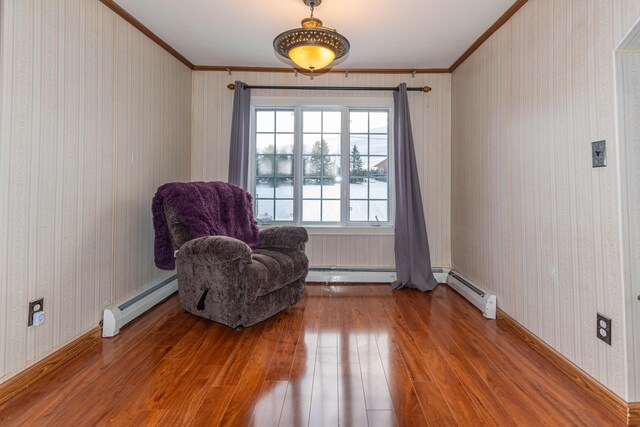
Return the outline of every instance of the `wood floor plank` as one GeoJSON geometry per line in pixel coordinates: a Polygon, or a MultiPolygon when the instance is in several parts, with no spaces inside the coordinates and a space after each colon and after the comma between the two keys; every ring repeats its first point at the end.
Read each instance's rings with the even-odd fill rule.
{"type": "Polygon", "coordinates": [[[313,384],[311,405],[309,419],[309,426],[336,426],[339,422],[338,374],[338,350],[337,346],[319,346],[317,353],[313,384]]]}
{"type": "Polygon", "coordinates": [[[210,388],[189,425],[195,427],[205,427],[218,426],[220,423],[224,415],[230,401],[235,391],[236,387],[221,387],[215,386],[210,388]]]}
{"type": "Polygon", "coordinates": [[[371,410],[367,412],[368,418],[368,427],[394,427],[398,426],[395,414],[393,410],[371,410]]]}
{"type": "Polygon", "coordinates": [[[144,410],[139,412],[137,416],[133,419],[129,426],[134,427],[148,427],[157,426],[160,421],[166,414],[167,410],[144,410]]]}
{"type": "Polygon", "coordinates": [[[304,314],[306,299],[298,306],[292,308],[281,314],[287,317],[276,350],[277,357],[273,358],[266,377],[266,381],[274,381],[287,380],[290,376],[296,349],[304,319],[304,314]]]}
{"type": "Polygon", "coordinates": [[[367,425],[367,411],[364,393],[364,388],[360,366],[358,362],[352,363],[339,363],[338,367],[339,371],[338,386],[338,398],[339,426],[352,426],[354,427],[367,425]]]}
{"type": "Polygon", "coordinates": [[[304,316],[304,322],[298,339],[286,394],[279,425],[284,427],[289,426],[303,426],[308,424],[312,396],[315,365],[319,336],[317,323],[318,319],[318,313],[315,302],[308,301],[304,316]]]}
{"type": "Polygon", "coordinates": [[[116,338],[100,341],[0,407],[0,426],[50,425],[155,425],[236,426],[259,425],[302,426],[313,425],[368,426],[423,425],[437,426],[550,425],[618,426],[619,420],[500,323],[484,319],[479,311],[449,288],[441,286],[426,294],[412,289],[393,290],[387,285],[309,285],[301,303],[255,326],[237,331],[183,312],[174,296],[127,326],[116,338]]]}
{"type": "Polygon", "coordinates": [[[429,425],[434,426],[451,427],[458,426],[452,411],[435,381],[428,382],[415,382],[414,385],[418,399],[421,405],[426,419],[429,425]]]}
{"type": "Polygon", "coordinates": [[[367,333],[367,327],[360,310],[355,308],[354,315],[354,322],[358,325],[358,329],[363,329],[362,333],[356,332],[356,338],[360,364],[366,404],[367,410],[384,410],[393,409],[393,405],[382,362],[378,348],[375,335],[372,331],[367,333]]]}
{"type": "Polygon", "coordinates": [[[256,402],[250,425],[256,427],[273,427],[279,424],[288,384],[287,381],[265,381],[260,392],[260,397],[256,402]]]}
{"type": "Polygon", "coordinates": [[[422,407],[416,393],[408,371],[398,348],[394,348],[391,352],[390,358],[382,360],[390,390],[396,417],[399,425],[408,427],[426,425],[428,424],[422,410],[422,407]]]}
{"type": "MultiPolygon", "coordinates": [[[[255,348],[264,329],[264,323],[241,331],[237,334],[233,334],[235,345],[229,357],[225,362],[223,366],[223,373],[216,378],[215,386],[235,386],[237,385],[244,370],[255,348]]],[[[210,359],[204,362],[206,364],[216,362],[216,360],[210,359]]]]}
{"type": "Polygon", "coordinates": [[[282,317],[277,316],[268,320],[264,330],[258,339],[256,346],[243,371],[233,396],[221,421],[220,426],[232,426],[247,425],[251,418],[256,400],[259,398],[261,389],[264,381],[280,336],[283,330],[284,322],[282,317]]]}
{"type": "Polygon", "coordinates": [[[168,427],[189,425],[196,416],[201,405],[205,397],[211,388],[217,375],[221,372],[223,366],[205,365],[199,368],[191,380],[178,390],[171,400],[167,401],[168,409],[165,416],[160,421],[158,425],[168,427]]]}
{"type": "Polygon", "coordinates": [[[137,415],[140,411],[157,409],[157,401],[166,393],[171,390],[168,386],[172,383],[172,379],[177,375],[182,365],[181,359],[162,359],[154,368],[149,375],[135,390],[131,390],[127,397],[121,405],[113,407],[105,417],[101,420],[101,424],[106,425],[120,426],[129,424],[137,415]]]}

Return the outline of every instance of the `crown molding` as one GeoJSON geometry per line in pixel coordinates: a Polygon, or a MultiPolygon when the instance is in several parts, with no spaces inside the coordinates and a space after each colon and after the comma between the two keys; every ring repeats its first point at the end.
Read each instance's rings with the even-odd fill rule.
{"type": "MultiPolygon", "coordinates": [[[[449,73],[448,68],[418,69],[412,69],[408,68],[400,69],[379,69],[359,68],[355,69],[343,68],[330,68],[314,72],[313,75],[318,76],[327,73],[349,73],[356,74],[360,73],[375,74],[411,74],[415,73],[420,74],[449,73]]],[[[234,66],[223,66],[195,65],[193,71],[225,71],[229,72],[233,71],[238,72],[266,72],[289,73],[296,71],[300,73],[310,75],[309,71],[304,69],[296,68],[268,67],[234,66]]]]}
{"type": "Polygon", "coordinates": [[[521,8],[526,4],[528,0],[517,0],[509,9],[495,21],[493,25],[478,38],[455,62],[451,66],[448,70],[448,72],[452,73],[469,57],[492,35],[500,28],[521,8]]]}
{"type": "Polygon", "coordinates": [[[134,17],[112,0],[98,0],[103,4],[129,23],[148,37],[189,68],[194,70],[194,65],[176,50],[150,30],[134,17]]]}

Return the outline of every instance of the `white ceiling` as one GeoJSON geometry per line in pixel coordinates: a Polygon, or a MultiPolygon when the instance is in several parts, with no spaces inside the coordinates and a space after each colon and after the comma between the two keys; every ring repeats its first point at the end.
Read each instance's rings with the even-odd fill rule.
{"type": "MultiPolygon", "coordinates": [[[[316,10],[315,16],[323,20],[325,26],[336,29],[350,40],[351,52],[341,63],[339,68],[447,68],[513,4],[515,0],[325,0],[316,10]]],[[[299,0],[115,0],[118,4],[195,65],[282,67],[286,65],[273,50],[272,43],[275,36],[284,31],[300,26],[300,20],[309,15],[309,9],[299,0]]]]}

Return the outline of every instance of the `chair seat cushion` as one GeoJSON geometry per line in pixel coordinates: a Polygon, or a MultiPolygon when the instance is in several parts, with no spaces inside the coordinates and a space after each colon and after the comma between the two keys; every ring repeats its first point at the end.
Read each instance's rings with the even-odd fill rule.
{"type": "Polygon", "coordinates": [[[254,249],[251,256],[252,262],[246,266],[245,271],[247,284],[250,288],[247,295],[250,299],[262,296],[279,289],[307,274],[308,260],[304,252],[297,250],[277,249],[279,250],[259,249],[254,249]]]}

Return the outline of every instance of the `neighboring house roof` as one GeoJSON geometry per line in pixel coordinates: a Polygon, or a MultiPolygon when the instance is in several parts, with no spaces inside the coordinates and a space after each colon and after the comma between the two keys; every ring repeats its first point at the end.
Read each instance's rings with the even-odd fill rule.
{"type": "Polygon", "coordinates": [[[387,169],[387,159],[384,159],[384,160],[373,166],[373,168],[380,169],[388,170],[387,169]]]}

